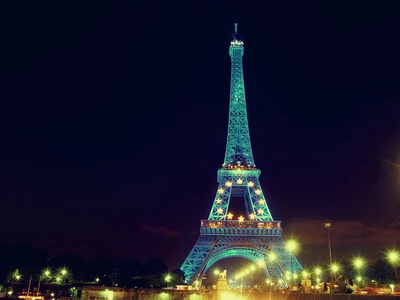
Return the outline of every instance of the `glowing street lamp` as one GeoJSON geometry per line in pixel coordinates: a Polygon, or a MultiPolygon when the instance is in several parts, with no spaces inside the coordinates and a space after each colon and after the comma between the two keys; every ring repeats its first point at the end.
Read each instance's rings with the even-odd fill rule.
{"type": "Polygon", "coordinates": [[[218,276],[220,273],[221,272],[217,269],[216,269],[213,271],[214,275],[218,276]]]}
{"type": "Polygon", "coordinates": [[[359,269],[363,267],[365,264],[364,260],[361,258],[355,258],[353,262],[353,263],[355,267],[355,268],[359,269]]]}
{"type": "Polygon", "coordinates": [[[287,249],[291,254],[291,270],[293,275],[294,273],[294,268],[293,261],[294,251],[298,248],[298,244],[297,241],[293,240],[288,240],[286,244],[287,249]]]}
{"type": "Polygon", "coordinates": [[[50,277],[51,273],[52,272],[48,269],[45,269],[43,272],[43,276],[46,277],[50,277]]]}
{"type": "Polygon", "coordinates": [[[98,277],[95,279],[96,283],[99,283],[100,279],[98,277]]]}
{"type": "Polygon", "coordinates": [[[322,270],[318,267],[317,266],[314,270],[315,276],[316,274],[316,279],[317,283],[320,283],[320,275],[322,274],[322,270]]]}
{"type": "Polygon", "coordinates": [[[336,278],[336,275],[340,268],[338,264],[336,263],[332,263],[334,264],[331,264],[330,268],[333,273],[334,277],[333,279],[336,278]]]}
{"type": "Polygon", "coordinates": [[[395,273],[395,277],[397,280],[397,265],[400,261],[400,253],[397,251],[393,250],[387,253],[387,258],[390,263],[391,265],[392,263],[395,273]]]}
{"type": "Polygon", "coordinates": [[[356,270],[357,268],[357,275],[359,276],[360,274],[360,270],[365,266],[365,262],[364,259],[358,257],[354,259],[353,264],[355,268],[356,270]]]}
{"type": "Polygon", "coordinates": [[[67,275],[68,273],[67,269],[66,268],[62,268],[60,271],[60,273],[63,277],[67,275]]]}
{"type": "Polygon", "coordinates": [[[171,282],[172,278],[173,277],[169,274],[166,274],[164,279],[167,284],[167,285],[171,282]]]}

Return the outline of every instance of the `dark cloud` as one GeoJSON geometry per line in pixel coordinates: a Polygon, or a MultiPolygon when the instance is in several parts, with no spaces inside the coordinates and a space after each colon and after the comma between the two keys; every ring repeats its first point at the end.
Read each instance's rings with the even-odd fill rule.
{"type": "Polygon", "coordinates": [[[182,235],[182,233],[178,230],[170,229],[163,226],[154,226],[147,224],[141,224],[140,228],[144,231],[147,231],[154,234],[167,236],[172,237],[177,237],[182,235]]]}

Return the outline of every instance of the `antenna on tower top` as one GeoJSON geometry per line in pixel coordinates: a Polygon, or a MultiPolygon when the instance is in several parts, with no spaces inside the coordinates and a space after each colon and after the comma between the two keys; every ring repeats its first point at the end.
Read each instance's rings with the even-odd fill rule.
{"type": "Polygon", "coordinates": [[[237,33],[237,29],[238,23],[234,23],[235,31],[235,36],[237,33]]]}

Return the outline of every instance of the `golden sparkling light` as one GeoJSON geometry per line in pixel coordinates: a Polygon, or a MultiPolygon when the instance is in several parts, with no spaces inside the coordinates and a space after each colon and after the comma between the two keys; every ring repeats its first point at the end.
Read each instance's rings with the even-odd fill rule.
{"type": "Polygon", "coordinates": [[[224,193],[224,189],[222,188],[221,187],[218,191],[219,194],[223,194],[224,193]]]}
{"type": "Polygon", "coordinates": [[[262,209],[258,209],[257,212],[259,214],[264,214],[264,210],[262,209]]]}
{"type": "Polygon", "coordinates": [[[353,262],[353,263],[355,267],[355,268],[359,269],[363,267],[365,264],[364,260],[361,258],[355,258],[353,262]]]}
{"type": "Polygon", "coordinates": [[[250,219],[251,220],[255,220],[256,218],[256,217],[253,213],[249,215],[250,219]]]}
{"type": "Polygon", "coordinates": [[[250,181],[249,180],[248,185],[249,187],[253,187],[254,185],[254,183],[250,181]]]}
{"type": "Polygon", "coordinates": [[[230,181],[228,181],[224,184],[228,187],[231,187],[232,186],[232,182],[230,181]]]}
{"type": "Polygon", "coordinates": [[[387,253],[387,257],[390,263],[393,264],[397,264],[397,263],[400,259],[400,253],[396,251],[393,250],[387,253]]]}
{"type": "Polygon", "coordinates": [[[331,266],[331,270],[336,273],[339,269],[339,265],[335,263],[334,262],[331,266]]]}
{"type": "Polygon", "coordinates": [[[321,269],[317,267],[317,269],[316,267],[314,271],[315,273],[315,274],[319,276],[322,272],[322,270],[321,269]]]}
{"type": "Polygon", "coordinates": [[[227,217],[230,221],[233,217],[233,214],[232,213],[228,213],[227,216],[227,217]]]}
{"type": "Polygon", "coordinates": [[[238,218],[239,222],[243,222],[244,221],[244,217],[242,216],[241,216],[238,218]]]}
{"type": "Polygon", "coordinates": [[[222,199],[218,198],[216,201],[217,204],[221,204],[222,203],[222,199]]]}
{"type": "Polygon", "coordinates": [[[237,183],[240,184],[244,183],[243,182],[243,180],[239,178],[238,180],[237,178],[237,183]]]}
{"type": "Polygon", "coordinates": [[[217,212],[219,215],[223,214],[223,209],[222,208],[218,208],[217,211],[217,212]]]}
{"type": "Polygon", "coordinates": [[[298,248],[298,243],[294,240],[289,240],[288,242],[287,240],[286,246],[288,250],[288,251],[293,252],[298,248]]]}
{"type": "Polygon", "coordinates": [[[274,261],[278,258],[277,257],[276,253],[272,252],[269,252],[268,257],[270,261],[274,261]]]}
{"type": "Polygon", "coordinates": [[[261,194],[261,190],[260,189],[256,189],[255,192],[258,196],[259,195],[261,194]]]}
{"type": "Polygon", "coordinates": [[[265,202],[265,200],[261,199],[257,202],[259,202],[259,204],[264,204],[265,202]]]}

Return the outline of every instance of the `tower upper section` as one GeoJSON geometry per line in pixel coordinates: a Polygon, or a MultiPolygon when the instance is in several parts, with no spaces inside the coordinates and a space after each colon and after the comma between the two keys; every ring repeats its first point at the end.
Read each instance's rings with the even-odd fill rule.
{"type": "Polygon", "coordinates": [[[244,43],[238,38],[237,29],[237,24],[236,22],[234,38],[231,42],[229,49],[229,54],[231,58],[231,74],[230,97],[230,103],[228,129],[227,141],[225,157],[223,167],[229,169],[237,167],[253,169],[255,168],[250,139],[246,105],[245,89],[244,84],[242,60],[244,52],[244,43]]]}

